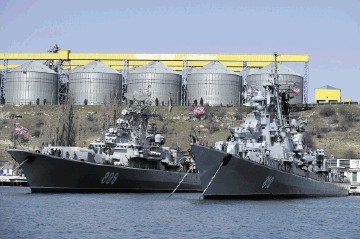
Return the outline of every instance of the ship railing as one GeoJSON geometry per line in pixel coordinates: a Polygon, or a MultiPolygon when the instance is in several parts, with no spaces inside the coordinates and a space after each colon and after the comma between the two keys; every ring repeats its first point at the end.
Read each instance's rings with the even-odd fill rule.
{"type": "Polygon", "coordinates": [[[263,164],[267,166],[269,166],[275,168],[277,163],[274,159],[270,158],[266,158],[266,156],[263,161],[263,164]]]}
{"type": "Polygon", "coordinates": [[[288,172],[288,173],[292,172],[293,165],[293,161],[292,160],[280,159],[282,160],[277,160],[270,158],[264,158],[264,160],[260,163],[272,168],[283,171],[284,172],[288,172]]]}

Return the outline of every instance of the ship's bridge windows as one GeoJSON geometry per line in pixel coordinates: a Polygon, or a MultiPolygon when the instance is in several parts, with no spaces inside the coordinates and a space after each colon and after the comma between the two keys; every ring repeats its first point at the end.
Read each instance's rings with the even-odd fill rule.
{"type": "Polygon", "coordinates": [[[350,168],[350,160],[339,160],[339,166],[342,167],[346,168],[350,168]]]}

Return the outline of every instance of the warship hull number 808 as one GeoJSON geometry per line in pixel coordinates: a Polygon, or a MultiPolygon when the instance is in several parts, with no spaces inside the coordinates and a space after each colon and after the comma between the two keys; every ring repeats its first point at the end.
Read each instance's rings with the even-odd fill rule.
{"type": "Polygon", "coordinates": [[[117,126],[108,129],[104,139],[92,142],[88,148],[56,146],[44,147],[41,152],[16,149],[9,149],[8,153],[19,163],[26,176],[32,192],[111,192],[118,191],[141,192],[158,192],[165,191],[172,192],[176,187],[178,191],[201,191],[200,180],[192,156],[186,156],[177,150],[162,146],[165,142],[165,138],[157,133],[155,124],[148,125],[149,114],[145,112],[145,105],[140,101],[135,101],[132,105],[122,111],[123,118],[117,120],[117,126]]]}

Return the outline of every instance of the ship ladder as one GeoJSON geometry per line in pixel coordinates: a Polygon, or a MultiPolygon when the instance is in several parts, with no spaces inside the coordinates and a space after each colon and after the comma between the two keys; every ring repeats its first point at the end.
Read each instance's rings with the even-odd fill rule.
{"type": "Polygon", "coordinates": [[[184,176],[176,187],[173,191],[168,197],[169,198],[173,195],[184,180],[192,168],[192,166],[190,167],[189,168],[184,176]]]}

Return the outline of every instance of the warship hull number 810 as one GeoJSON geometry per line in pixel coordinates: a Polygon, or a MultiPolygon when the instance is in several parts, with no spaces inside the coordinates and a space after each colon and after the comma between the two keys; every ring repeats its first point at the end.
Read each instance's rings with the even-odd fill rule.
{"type": "Polygon", "coordinates": [[[214,147],[209,147],[193,142],[191,147],[200,175],[203,192],[202,196],[206,199],[251,198],[287,198],[333,196],[348,196],[348,190],[341,183],[342,178],[335,170],[330,168],[323,149],[311,150],[303,144],[303,138],[302,133],[307,120],[299,119],[290,119],[289,101],[292,97],[289,92],[279,92],[276,56],[275,53],[275,68],[273,74],[269,76],[269,81],[263,85],[263,89],[250,89],[247,93],[247,101],[246,105],[253,108],[252,112],[248,114],[243,124],[230,130],[231,134],[226,141],[216,142],[214,147]]]}

